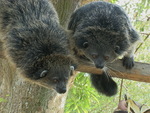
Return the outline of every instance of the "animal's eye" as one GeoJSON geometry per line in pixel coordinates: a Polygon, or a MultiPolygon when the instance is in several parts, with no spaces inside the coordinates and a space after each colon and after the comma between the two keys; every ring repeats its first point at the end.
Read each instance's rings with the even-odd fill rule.
{"type": "Polygon", "coordinates": [[[91,55],[93,59],[94,59],[98,58],[98,54],[96,53],[92,53],[91,55]]]}
{"type": "Polygon", "coordinates": [[[115,52],[118,53],[119,53],[120,47],[118,46],[115,47],[115,52]]]}
{"type": "Polygon", "coordinates": [[[89,46],[88,42],[84,42],[83,45],[84,48],[87,48],[89,46]]]}
{"type": "Polygon", "coordinates": [[[56,83],[59,81],[57,78],[53,78],[53,82],[56,83]]]}
{"type": "Polygon", "coordinates": [[[104,56],[105,61],[106,60],[109,60],[109,56],[104,56]]]}
{"type": "Polygon", "coordinates": [[[42,78],[46,76],[48,72],[49,71],[45,70],[41,72],[40,77],[42,78]]]}

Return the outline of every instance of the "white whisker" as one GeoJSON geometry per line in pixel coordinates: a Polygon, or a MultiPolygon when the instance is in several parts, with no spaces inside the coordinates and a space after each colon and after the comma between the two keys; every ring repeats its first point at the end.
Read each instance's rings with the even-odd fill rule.
{"type": "Polygon", "coordinates": [[[118,70],[114,69],[113,67],[107,66],[107,67],[109,70],[114,70],[114,71],[112,71],[116,75],[116,72],[120,73],[121,75],[124,76],[124,74],[118,70]],[[114,71],[116,71],[115,73],[114,71]]]}
{"type": "Polygon", "coordinates": [[[109,69],[106,67],[104,67],[103,70],[106,74],[106,76],[109,82],[109,75],[107,71],[109,69]]]}

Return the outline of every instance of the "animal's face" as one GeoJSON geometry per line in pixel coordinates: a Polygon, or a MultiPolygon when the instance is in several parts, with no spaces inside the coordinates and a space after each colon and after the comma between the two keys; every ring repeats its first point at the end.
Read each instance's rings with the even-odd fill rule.
{"type": "Polygon", "coordinates": [[[79,50],[83,52],[84,55],[94,63],[97,68],[102,68],[106,65],[105,64],[113,62],[118,56],[123,54],[128,48],[129,47],[128,42],[126,38],[122,38],[118,35],[114,34],[110,34],[106,32],[96,31],[88,31],[90,30],[79,33],[74,37],[75,39],[75,43],[79,50]]]}
{"type": "Polygon", "coordinates": [[[16,67],[20,69],[22,75],[29,80],[35,83],[39,84],[48,88],[52,88],[56,90],[59,93],[64,93],[66,92],[66,88],[67,82],[70,76],[70,74],[72,67],[72,63],[71,65],[72,59],[67,55],[69,54],[69,50],[67,48],[67,40],[66,35],[64,30],[56,28],[56,32],[55,30],[50,30],[50,28],[41,26],[43,27],[32,28],[28,29],[14,29],[10,34],[8,40],[9,43],[7,49],[8,47],[8,52],[13,62],[15,63],[16,67]]]}
{"type": "Polygon", "coordinates": [[[53,89],[57,91],[59,93],[65,93],[67,89],[66,88],[67,82],[71,75],[71,71],[73,71],[74,67],[71,63],[71,61],[69,57],[65,58],[66,57],[57,56],[53,55],[55,56],[47,57],[46,57],[30,65],[28,65],[23,69],[24,71],[24,76],[28,79],[33,81],[34,82],[47,88],[53,89]]]}

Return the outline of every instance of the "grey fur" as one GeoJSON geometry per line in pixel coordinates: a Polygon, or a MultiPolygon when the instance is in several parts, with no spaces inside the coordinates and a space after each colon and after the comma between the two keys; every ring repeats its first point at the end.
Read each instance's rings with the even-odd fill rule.
{"type": "MultiPolygon", "coordinates": [[[[72,31],[72,35],[70,39],[71,45],[73,45],[72,47],[73,53],[78,59],[83,60],[86,62],[89,62],[94,63],[97,68],[101,68],[101,69],[109,63],[111,63],[115,60],[120,56],[123,55],[125,56],[123,62],[123,64],[126,68],[131,69],[134,65],[133,55],[136,42],[140,39],[137,32],[134,30],[128,17],[124,10],[119,6],[117,5],[105,2],[99,2],[93,2],[86,5],[76,10],[72,15],[69,22],[68,29],[72,31]]],[[[92,80],[96,80],[91,82],[97,82],[99,86],[99,90],[97,85],[96,87],[98,91],[110,96],[114,95],[116,91],[116,85],[114,85],[114,93],[110,91],[110,95],[107,92],[103,91],[100,85],[103,85],[97,80],[99,79],[90,79],[92,80]]],[[[98,75],[91,74],[92,78],[97,76],[98,75]]],[[[105,85],[103,89],[110,89],[105,85]]],[[[107,80],[107,73],[102,73],[105,74],[107,80]]],[[[111,82],[107,84],[111,85],[111,82]]],[[[103,80],[98,80],[101,81],[103,80]]]]}
{"type": "Polygon", "coordinates": [[[58,16],[51,2],[47,0],[0,0],[0,39],[4,45],[4,50],[7,57],[19,70],[22,75],[30,81],[39,84],[48,88],[53,88],[59,93],[66,93],[66,85],[71,72],[70,66],[72,65],[72,59],[69,55],[67,35],[64,29],[59,25],[59,21],[58,16]]]}

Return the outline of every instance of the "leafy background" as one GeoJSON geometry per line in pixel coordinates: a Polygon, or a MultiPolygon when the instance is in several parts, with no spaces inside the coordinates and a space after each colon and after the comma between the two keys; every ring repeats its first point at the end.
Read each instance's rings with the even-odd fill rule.
{"type": "MultiPolygon", "coordinates": [[[[91,85],[88,74],[86,73],[78,73],[78,75],[75,80],[74,83],[73,87],[70,89],[65,108],[65,113],[112,113],[117,106],[119,101],[119,99],[124,99],[124,94],[126,94],[130,96],[133,100],[139,102],[137,103],[145,104],[149,106],[150,106],[150,83],[139,82],[130,80],[123,80],[122,90],[120,90],[121,86],[121,83],[122,79],[114,78],[118,85],[118,94],[112,97],[107,97],[103,95],[97,93],[96,91],[91,85]],[[120,94],[121,92],[121,96],[120,98],[120,94]]],[[[150,63],[150,37],[149,39],[150,31],[150,0],[107,0],[107,2],[115,3],[121,6],[125,9],[128,14],[130,19],[131,19],[132,24],[139,33],[143,41],[139,45],[139,47],[135,55],[135,61],[147,63],[150,63]]],[[[92,1],[97,1],[95,0],[83,0],[81,5],[83,5],[92,1]]]]}

